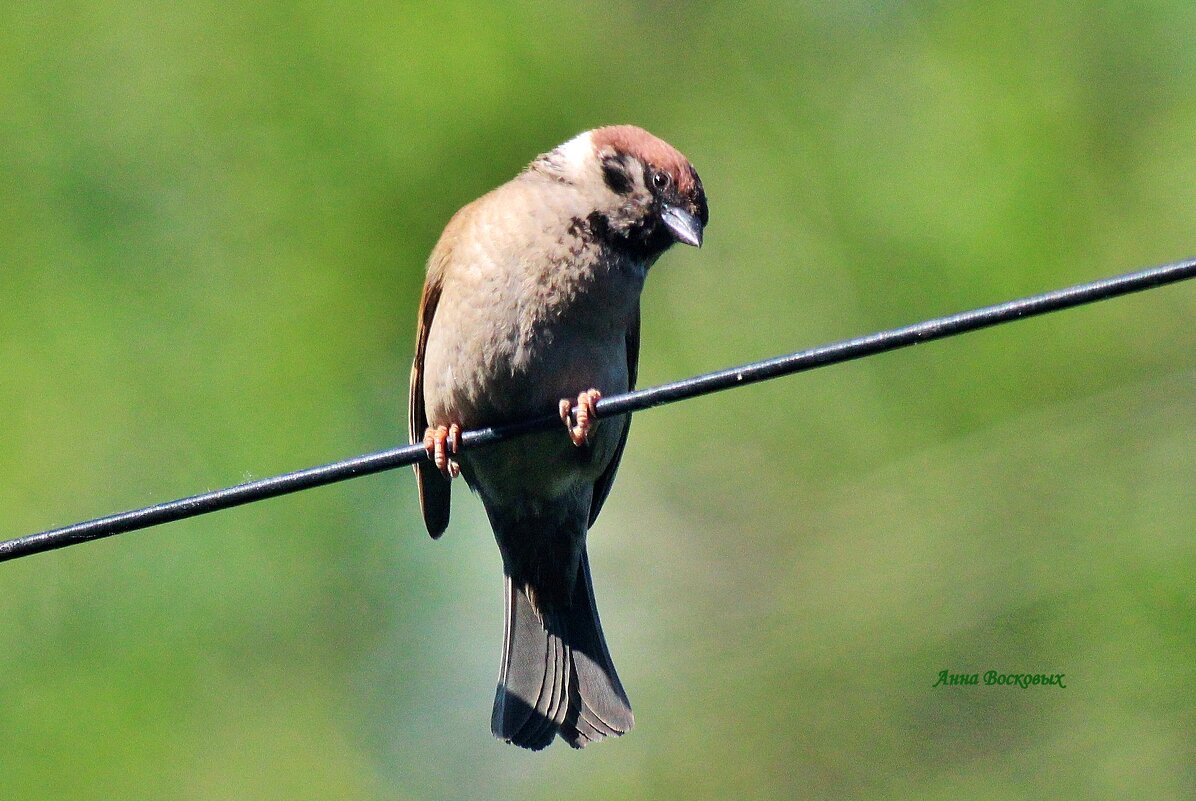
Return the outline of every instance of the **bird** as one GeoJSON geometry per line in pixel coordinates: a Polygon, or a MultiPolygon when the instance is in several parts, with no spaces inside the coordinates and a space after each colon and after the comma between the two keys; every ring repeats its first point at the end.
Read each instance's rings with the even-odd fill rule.
{"type": "Polygon", "coordinates": [[[558,736],[575,748],[629,731],[634,723],[630,702],[615,669],[598,616],[586,544],[587,534],[606,500],[627,441],[630,415],[596,420],[595,407],[602,396],[635,388],[640,341],[640,296],[649,268],[675,242],[700,248],[709,214],[705,191],[695,168],[677,149],[638,126],[614,125],[587,130],[537,157],[514,178],[460,209],[449,221],[430,256],[418,314],[416,345],[410,381],[409,426],[412,443],[422,443],[430,458],[415,465],[423,521],[434,540],[448,527],[452,479],[460,474],[484,506],[502,558],[505,601],[504,643],[490,726],[495,738],[532,750],[544,749],[558,736]],[[529,419],[555,412],[564,426],[468,451],[460,450],[460,431],[529,419]]]}

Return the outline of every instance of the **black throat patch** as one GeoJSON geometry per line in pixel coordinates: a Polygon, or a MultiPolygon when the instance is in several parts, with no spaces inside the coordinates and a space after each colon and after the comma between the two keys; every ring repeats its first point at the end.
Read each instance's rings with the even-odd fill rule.
{"type": "Polygon", "coordinates": [[[627,226],[615,226],[606,215],[598,211],[593,211],[584,218],[575,217],[570,220],[568,231],[573,235],[638,262],[652,262],[673,244],[673,239],[664,227],[653,220],[627,226]]]}

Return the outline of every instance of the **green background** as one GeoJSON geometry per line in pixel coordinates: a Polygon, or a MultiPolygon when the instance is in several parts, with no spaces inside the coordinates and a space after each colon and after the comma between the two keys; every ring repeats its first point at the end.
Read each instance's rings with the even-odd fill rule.
{"type": "MultiPolygon", "coordinates": [[[[644,293],[643,385],[1192,255],[1196,242],[1196,4],[1172,3],[607,3],[6,3],[0,22],[0,532],[7,537],[404,442],[407,374],[424,259],[452,212],[577,131],[612,122],[638,122],[682,149],[701,171],[713,211],[704,249],[667,253],[644,293]]],[[[631,735],[576,753],[561,744],[535,755],[495,742],[487,730],[502,631],[499,557],[477,501],[458,491],[452,528],[439,543],[423,534],[407,469],[0,565],[0,794],[6,799],[820,798],[825,799],[1194,798],[1196,788],[1196,287],[1178,286],[643,413],[591,547],[602,617],[638,719],[631,735]],[[931,687],[942,670],[1066,673],[1067,688],[931,687]]]]}

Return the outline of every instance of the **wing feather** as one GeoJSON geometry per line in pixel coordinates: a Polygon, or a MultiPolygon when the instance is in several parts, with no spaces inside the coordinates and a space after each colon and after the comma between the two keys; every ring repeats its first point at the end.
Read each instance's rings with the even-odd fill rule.
{"type": "MultiPolygon", "coordinates": [[[[412,444],[422,442],[428,425],[423,392],[423,366],[427,342],[443,286],[441,262],[433,256],[421,298],[415,352],[410,379],[409,414],[409,433],[412,444]]],[[[428,532],[435,539],[442,535],[449,523],[451,484],[430,462],[422,461],[414,465],[418,486],[421,509],[428,532]]]]}
{"type": "MultiPolygon", "coordinates": [[[[631,422],[631,415],[627,415],[621,438],[610,462],[605,471],[595,480],[589,516],[588,526],[593,525],[609,493],[626,444],[631,422]]],[[[628,390],[634,389],[637,381],[640,331],[640,315],[638,306],[629,325],[626,337],[626,345],[628,372],[628,390]]]]}

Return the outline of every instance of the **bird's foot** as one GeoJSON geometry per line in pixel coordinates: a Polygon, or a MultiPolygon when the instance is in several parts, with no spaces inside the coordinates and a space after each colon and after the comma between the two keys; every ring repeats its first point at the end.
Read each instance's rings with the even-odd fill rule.
{"type": "Polygon", "coordinates": [[[425,433],[423,444],[429,456],[443,475],[450,480],[458,476],[460,472],[460,468],[457,462],[449,457],[460,451],[461,435],[461,427],[455,423],[447,426],[428,427],[425,433]]]}
{"type": "Polygon", "coordinates": [[[573,414],[573,402],[568,398],[561,399],[559,403],[559,414],[566,427],[570,438],[574,445],[578,447],[585,445],[590,441],[591,433],[598,422],[595,410],[595,405],[602,396],[600,391],[596,389],[590,389],[579,394],[576,399],[577,413],[573,414]]]}

